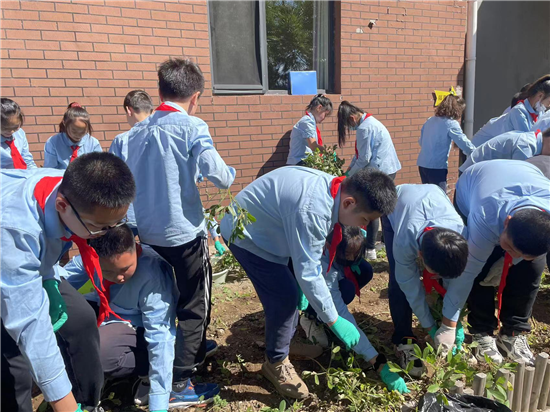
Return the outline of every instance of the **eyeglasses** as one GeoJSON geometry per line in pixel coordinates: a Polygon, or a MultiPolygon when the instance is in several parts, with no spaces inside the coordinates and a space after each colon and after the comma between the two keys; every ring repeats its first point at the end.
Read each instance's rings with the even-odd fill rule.
{"type": "Polygon", "coordinates": [[[66,196],[65,195],[65,199],[67,202],[71,207],[75,215],[79,221],[92,237],[97,235],[104,234],[108,231],[115,228],[119,227],[127,223],[128,221],[128,217],[126,216],[120,221],[114,225],[105,227],[98,231],[91,231],[84,222],[81,218],[78,212],[66,196]]]}

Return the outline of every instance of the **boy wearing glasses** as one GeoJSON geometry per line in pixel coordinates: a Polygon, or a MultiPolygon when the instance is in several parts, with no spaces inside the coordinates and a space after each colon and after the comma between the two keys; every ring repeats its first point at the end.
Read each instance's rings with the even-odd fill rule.
{"type": "MultiPolygon", "coordinates": [[[[80,156],[71,163],[65,171],[49,169],[19,170],[1,170],[1,196],[2,208],[0,218],[2,275],[0,280],[2,332],[1,384],[2,388],[1,409],[7,411],[32,412],[31,396],[32,380],[36,382],[55,412],[94,410],[99,403],[103,377],[99,353],[99,336],[94,312],[81,295],[65,281],[60,280],[56,263],[73,242],[77,244],[89,274],[96,272],[101,282],[101,271],[94,251],[87,243],[88,239],[101,236],[124,220],[128,207],[135,195],[135,184],[131,172],[122,160],[108,153],[95,152],[80,156]]],[[[113,314],[104,298],[100,307],[100,319],[113,314]]]]}

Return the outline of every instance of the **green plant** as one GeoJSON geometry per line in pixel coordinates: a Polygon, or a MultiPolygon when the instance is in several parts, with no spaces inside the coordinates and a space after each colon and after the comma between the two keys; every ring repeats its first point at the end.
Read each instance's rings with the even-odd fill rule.
{"type": "Polygon", "coordinates": [[[220,257],[216,259],[213,268],[214,273],[222,272],[228,268],[232,275],[240,276],[244,276],[246,274],[241,266],[232,253],[227,249],[226,252],[220,257]]]}
{"type": "Polygon", "coordinates": [[[297,412],[303,407],[303,403],[299,401],[296,401],[287,408],[287,404],[285,400],[282,400],[277,408],[267,407],[262,408],[259,412],[297,412]]]}
{"type": "Polygon", "coordinates": [[[229,403],[224,399],[219,396],[221,395],[216,395],[213,400],[213,404],[211,409],[209,410],[212,412],[216,412],[221,411],[229,405],[229,403]]]}
{"type": "Polygon", "coordinates": [[[329,146],[324,147],[326,152],[322,153],[317,148],[314,153],[309,153],[303,161],[305,166],[318,170],[319,170],[334,176],[341,176],[344,174],[342,168],[345,161],[339,158],[336,152],[337,146],[335,145],[331,147],[329,146]]]}

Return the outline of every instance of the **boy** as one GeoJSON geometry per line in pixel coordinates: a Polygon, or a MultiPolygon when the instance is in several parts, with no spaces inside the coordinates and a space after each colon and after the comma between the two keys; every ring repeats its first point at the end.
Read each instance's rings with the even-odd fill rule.
{"type": "Polygon", "coordinates": [[[207,351],[205,337],[210,315],[210,298],[212,276],[207,247],[205,218],[196,179],[200,173],[221,189],[228,189],[235,178],[235,170],[227,166],[214,147],[206,123],[194,115],[198,106],[198,100],[204,88],[204,78],[198,65],[188,60],[170,59],[161,64],[158,70],[160,105],[147,121],[134,126],[128,133],[128,157],[127,162],[135,177],[138,190],[134,207],[136,221],[141,241],[150,246],[173,266],[180,295],[177,306],[178,325],[174,366],[174,386],[169,407],[179,407],[211,402],[220,389],[214,384],[192,385],[191,380],[197,366],[203,362],[207,351]]]}
{"type": "Polygon", "coordinates": [[[498,349],[502,350],[505,356],[515,361],[522,359],[530,363],[533,357],[523,332],[530,332],[529,320],[544,266],[544,256],[550,249],[550,181],[534,166],[524,161],[508,160],[495,160],[476,164],[467,169],[457,182],[455,198],[458,212],[467,223],[469,255],[467,265],[462,277],[472,286],[470,291],[464,288],[464,294],[456,298],[456,311],[454,316],[446,316],[455,323],[460,309],[468,297],[469,329],[478,345],[475,349],[476,357],[483,362],[485,354],[498,363],[504,360],[498,349]],[[498,286],[498,308],[499,318],[495,317],[495,296],[494,286],[498,286]],[[496,340],[492,332],[499,327],[499,319],[503,326],[496,340]],[[505,254],[503,266],[490,268],[505,254]],[[511,268],[513,258],[515,264],[511,268]]]}
{"type": "MultiPolygon", "coordinates": [[[[414,355],[413,345],[407,342],[416,339],[412,330],[412,313],[416,315],[423,327],[435,334],[435,345],[446,343],[449,349],[455,342],[454,334],[451,342],[440,341],[439,336],[449,324],[445,319],[438,330],[426,299],[426,294],[418,264],[419,257],[426,270],[424,276],[436,275],[442,279],[447,290],[444,298],[443,319],[454,317],[456,310],[456,295],[461,293],[463,287],[469,289],[469,284],[465,285],[459,277],[466,265],[468,253],[467,241],[463,236],[464,224],[443,190],[438,186],[430,184],[421,185],[405,184],[397,187],[398,198],[396,207],[392,213],[382,218],[387,255],[390,268],[389,287],[389,295],[390,311],[395,329],[391,340],[395,344],[402,367],[406,367],[411,360],[416,361],[410,375],[420,377],[423,367],[414,355]]],[[[430,293],[433,286],[428,286],[430,293]]]]}
{"type": "MultiPolygon", "coordinates": [[[[81,295],[65,281],[60,282],[55,265],[64,252],[69,249],[72,241],[76,243],[91,272],[94,268],[101,273],[93,258],[94,251],[85,240],[101,236],[124,221],[127,209],[135,194],[135,185],[131,172],[123,161],[108,153],[91,153],[80,156],[71,163],[66,171],[47,169],[1,171],[1,258],[2,275],[0,281],[2,301],[2,410],[32,412],[31,398],[32,380],[35,381],[55,412],[92,410],[99,402],[103,378],[99,355],[99,336],[94,313],[81,295]]],[[[104,302],[100,308],[100,315],[104,317],[110,313],[110,308],[104,302]]]]}
{"type": "MultiPolygon", "coordinates": [[[[90,240],[90,245],[95,249],[98,255],[110,301],[115,311],[125,322],[113,317],[106,319],[99,328],[101,361],[105,375],[111,377],[121,378],[133,375],[142,376],[149,376],[150,388],[148,399],[150,411],[167,411],[172,382],[172,370],[174,355],[175,329],[175,303],[177,299],[172,267],[149,247],[136,244],[131,230],[126,224],[108,232],[102,237],[90,240]]],[[[87,282],[88,278],[80,256],[76,256],[62,269],[61,274],[77,290],[87,282]]],[[[99,297],[95,291],[85,297],[94,307],[98,307],[99,297]]]]}
{"type": "MultiPolygon", "coordinates": [[[[321,259],[327,235],[333,227],[336,233],[333,239],[329,262],[334,259],[335,251],[342,238],[342,225],[363,226],[384,214],[392,211],[396,201],[395,185],[390,177],[378,171],[363,168],[350,178],[337,178],[317,170],[295,166],[288,166],[271,172],[257,179],[240,192],[235,199],[241,207],[247,210],[257,220],[245,227],[243,239],[238,239],[228,247],[252,281],[264,308],[266,323],[266,361],[262,367],[262,373],[282,395],[298,399],[308,397],[309,391],[288,359],[289,347],[298,319],[297,305],[300,287],[305,296],[320,318],[348,348],[354,348],[361,338],[355,325],[339,315],[323,276],[321,259]],[[292,261],[294,275],[288,266],[289,257],[292,261]]],[[[232,215],[226,215],[221,222],[221,233],[225,241],[231,238],[235,223],[232,215]]],[[[375,356],[369,361],[381,369],[375,356]]]]}
{"type": "MultiPolygon", "coordinates": [[[[127,116],[127,121],[130,126],[133,127],[140,124],[150,116],[153,112],[153,103],[151,98],[148,93],[142,90],[133,90],[126,95],[123,104],[124,110],[127,116]]],[[[128,132],[124,132],[116,136],[110,146],[109,152],[117,156],[127,162],[128,154],[128,132]]],[[[128,212],[128,225],[136,235],[138,234],[133,205],[130,205],[128,212]]]]}

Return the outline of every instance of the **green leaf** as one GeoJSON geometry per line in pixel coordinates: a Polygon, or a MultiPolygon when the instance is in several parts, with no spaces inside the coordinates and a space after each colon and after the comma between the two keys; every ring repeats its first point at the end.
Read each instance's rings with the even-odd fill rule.
{"type": "Polygon", "coordinates": [[[286,408],[286,401],[284,400],[282,400],[279,405],[279,412],[285,412],[286,408]]]}
{"type": "Polygon", "coordinates": [[[447,362],[450,363],[451,363],[453,357],[452,350],[449,350],[447,356],[447,362]]]}
{"type": "Polygon", "coordinates": [[[314,381],[316,385],[319,385],[320,384],[318,375],[316,373],[314,376],[314,381]]]}
{"type": "Polygon", "coordinates": [[[433,384],[429,386],[427,390],[428,393],[436,393],[440,388],[439,384],[433,384]]]}
{"type": "Polygon", "coordinates": [[[413,347],[415,355],[418,358],[422,358],[422,352],[420,348],[416,343],[413,347]]]}
{"type": "Polygon", "coordinates": [[[406,371],[408,375],[414,366],[414,360],[411,360],[411,361],[407,364],[406,371]]]}
{"type": "Polygon", "coordinates": [[[341,348],[340,346],[336,346],[332,349],[332,353],[336,354],[336,353],[340,352],[341,348]]]}
{"type": "Polygon", "coordinates": [[[247,216],[249,220],[253,223],[256,222],[256,218],[251,214],[247,212],[247,216]]]}

